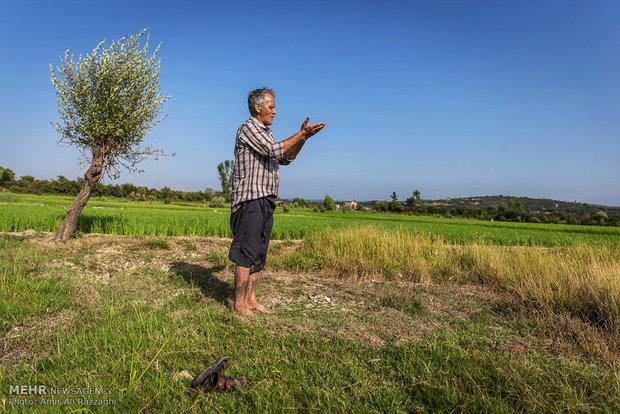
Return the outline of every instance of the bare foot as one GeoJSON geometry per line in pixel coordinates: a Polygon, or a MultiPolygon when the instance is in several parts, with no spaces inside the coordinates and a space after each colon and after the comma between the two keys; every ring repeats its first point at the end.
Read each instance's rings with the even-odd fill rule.
{"type": "Polygon", "coordinates": [[[250,309],[254,309],[257,311],[264,313],[273,313],[273,311],[261,303],[257,301],[252,302],[254,303],[248,305],[248,306],[250,309]]]}
{"type": "Polygon", "coordinates": [[[233,309],[234,312],[243,317],[249,317],[253,316],[253,312],[248,307],[244,306],[234,306],[233,309]]]}

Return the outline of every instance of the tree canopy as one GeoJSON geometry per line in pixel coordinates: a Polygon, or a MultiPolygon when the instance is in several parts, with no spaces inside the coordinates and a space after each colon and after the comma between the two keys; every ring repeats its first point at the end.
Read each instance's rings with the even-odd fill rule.
{"type": "Polygon", "coordinates": [[[64,54],[61,63],[56,69],[50,64],[50,77],[57,96],[57,103],[61,122],[51,123],[61,135],[59,142],[77,146],[86,160],[98,154],[102,154],[104,171],[113,179],[120,175],[119,164],[131,171],[138,171],[136,164],[148,157],[164,155],[163,150],[140,145],[147,133],[166,117],[160,115],[161,106],[169,97],[161,94],[159,86],[160,61],[157,55],[160,45],[149,55],[149,35],[146,29],[139,33],[111,43],[109,47],[103,49],[104,39],[90,53],[76,61],[68,48],[64,54]]]}
{"type": "Polygon", "coordinates": [[[4,185],[5,184],[13,181],[15,177],[14,173],[11,169],[0,166],[0,185],[4,185]]]}
{"type": "Polygon", "coordinates": [[[330,195],[326,195],[324,198],[323,205],[326,211],[332,211],[336,209],[336,205],[334,200],[333,199],[330,195]]]}

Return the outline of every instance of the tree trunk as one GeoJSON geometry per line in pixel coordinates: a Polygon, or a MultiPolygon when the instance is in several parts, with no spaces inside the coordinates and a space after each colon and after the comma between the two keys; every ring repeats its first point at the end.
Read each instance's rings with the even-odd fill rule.
{"type": "Polygon", "coordinates": [[[55,234],[55,241],[65,241],[72,237],[76,228],[77,222],[80,215],[91,195],[93,190],[102,177],[103,173],[105,153],[101,148],[94,148],[92,162],[90,166],[84,175],[84,182],[79,192],[74,201],[68,210],[65,218],[62,224],[55,234]]]}

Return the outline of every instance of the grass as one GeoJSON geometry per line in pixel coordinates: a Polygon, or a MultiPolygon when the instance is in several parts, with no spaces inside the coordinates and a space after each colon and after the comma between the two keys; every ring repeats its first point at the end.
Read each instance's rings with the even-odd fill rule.
{"type": "MultiPolygon", "coordinates": [[[[498,222],[403,215],[390,213],[374,213],[350,211],[345,214],[341,212],[316,213],[306,209],[294,208],[288,213],[282,213],[281,209],[276,210],[276,218],[272,234],[273,239],[301,239],[328,229],[341,229],[370,225],[377,228],[430,237],[437,236],[450,243],[465,244],[544,246],[550,247],[580,244],[601,245],[620,245],[620,228],[614,227],[498,222]]],[[[130,202],[118,199],[104,199],[92,198],[79,220],[77,229],[81,234],[96,233],[128,235],[179,236],[188,235],[230,237],[229,208],[219,209],[199,205],[130,202]]],[[[22,231],[28,229],[43,231],[55,231],[63,220],[66,206],[73,200],[69,197],[25,195],[5,193],[0,193],[0,231],[22,231]]]]}
{"type": "MultiPolygon", "coordinates": [[[[17,384],[42,384],[51,387],[105,387],[107,393],[93,398],[114,400],[114,405],[92,411],[137,412],[274,412],[307,411],[330,412],[432,412],[439,411],[498,412],[617,411],[620,407],[620,368],[613,335],[569,316],[532,312],[530,307],[510,294],[465,284],[469,281],[484,282],[485,278],[450,280],[438,277],[429,265],[431,277],[423,285],[395,275],[384,281],[372,279],[370,271],[357,279],[291,271],[267,272],[259,284],[259,296],[265,298],[277,312],[272,315],[258,315],[250,322],[231,315],[224,303],[231,290],[231,274],[224,265],[226,246],[214,240],[166,238],[168,249],[146,247],[143,238],[88,236],[59,245],[48,244],[49,236],[38,236],[27,242],[11,238],[2,245],[2,266],[13,262],[22,272],[4,271],[4,293],[15,294],[24,287],[13,279],[47,280],[69,287],[62,296],[72,298],[50,312],[39,311],[17,318],[1,313],[12,329],[0,335],[0,410],[15,410],[7,387],[17,384]],[[247,376],[250,386],[230,394],[207,394],[187,391],[188,379],[179,374],[186,370],[193,375],[224,354],[233,357],[229,374],[247,376]]],[[[390,232],[390,247],[406,248],[406,254],[420,254],[416,260],[398,252],[400,263],[432,264],[433,247],[448,248],[437,240],[421,239],[417,246],[406,246],[406,239],[390,232]]],[[[322,237],[334,244],[322,253],[340,246],[341,253],[348,254],[346,243],[371,243],[360,229],[349,229],[350,238],[337,239],[328,233],[322,237]]],[[[296,251],[280,251],[273,261],[308,254],[305,241],[296,251]]],[[[58,293],[43,289],[37,302],[46,306],[57,303],[58,293]]],[[[40,402],[32,408],[39,412],[62,412],[82,406],[42,406],[40,402]]],[[[474,259],[453,259],[470,272],[479,265],[474,259]]],[[[370,247],[368,255],[389,254],[374,250],[370,247]]]]}
{"type": "Polygon", "coordinates": [[[23,246],[23,242],[15,238],[0,237],[0,332],[7,330],[18,321],[24,318],[53,313],[70,306],[73,299],[70,286],[66,283],[42,276],[42,265],[41,258],[37,251],[27,246],[23,246]],[[17,250],[21,252],[17,255],[13,254],[17,250]]]}
{"type": "Polygon", "coordinates": [[[406,313],[411,316],[415,316],[421,314],[424,310],[424,306],[420,300],[420,299],[414,297],[398,295],[390,295],[392,296],[387,296],[381,299],[380,304],[382,306],[392,308],[406,313]]]}
{"type": "Polygon", "coordinates": [[[149,308],[128,307],[106,315],[99,322],[66,343],[58,346],[50,356],[36,364],[33,370],[11,378],[14,383],[54,384],[79,384],[92,372],[103,372],[88,382],[90,386],[111,388],[118,410],[165,411],[193,407],[212,412],[275,412],[298,411],[343,412],[390,412],[424,410],[492,411],[496,412],[586,410],[611,408],[615,398],[610,391],[615,387],[613,374],[601,372],[596,365],[557,360],[535,352],[514,359],[486,349],[484,328],[457,330],[451,333],[439,332],[422,343],[402,346],[388,345],[378,350],[355,342],[326,339],[316,335],[270,337],[259,329],[233,323],[223,327],[213,322],[224,322],[220,316],[202,325],[210,334],[203,339],[170,317],[167,311],[152,312],[149,308]],[[234,395],[187,396],[182,385],[171,381],[171,374],[181,365],[201,367],[207,358],[232,352],[235,356],[233,371],[251,378],[253,386],[234,395]],[[190,350],[200,346],[208,347],[210,352],[202,358],[190,350]]]}
{"type": "MultiPolygon", "coordinates": [[[[258,286],[259,294],[277,313],[257,316],[250,321],[234,317],[226,306],[232,292],[232,266],[226,255],[230,241],[196,236],[229,236],[228,209],[213,209],[198,205],[150,204],[93,198],[77,226],[82,236],[63,244],[52,244],[50,234],[0,236],[0,411],[17,409],[8,385],[104,387],[109,391],[97,399],[114,399],[113,412],[187,412],[453,412],[620,412],[620,228],[489,222],[362,212],[315,213],[298,208],[277,216],[266,270],[258,286]],[[231,374],[247,376],[251,385],[230,395],[187,392],[188,378],[224,354],[232,357],[231,374]],[[129,237],[93,235],[89,233],[113,233],[129,237]]],[[[55,230],[71,198],[0,193],[0,231],[55,230]]],[[[35,412],[62,412],[82,406],[44,406],[37,402],[35,412]]]]}
{"type": "Polygon", "coordinates": [[[429,279],[440,281],[452,281],[488,285],[511,293],[527,303],[553,311],[568,312],[589,322],[620,334],[620,249],[615,246],[597,246],[581,245],[551,248],[513,246],[465,245],[451,245],[436,237],[412,236],[404,232],[396,232],[367,227],[357,227],[337,231],[329,230],[307,238],[295,253],[272,258],[269,264],[276,268],[309,271],[328,270],[341,277],[352,277],[364,279],[376,274],[391,278],[403,278],[425,283],[429,279]]]}
{"type": "Polygon", "coordinates": [[[168,250],[170,249],[170,245],[168,241],[162,238],[153,238],[146,240],[144,243],[145,246],[152,249],[159,249],[168,250]]]}

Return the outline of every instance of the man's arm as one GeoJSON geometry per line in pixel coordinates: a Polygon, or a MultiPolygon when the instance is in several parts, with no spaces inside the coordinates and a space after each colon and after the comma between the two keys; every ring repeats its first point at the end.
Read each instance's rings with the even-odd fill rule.
{"type": "Polygon", "coordinates": [[[283,150],[283,154],[286,159],[290,161],[295,159],[308,138],[314,135],[324,128],[326,123],[308,124],[309,118],[306,118],[302,124],[300,130],[286,140],[282,141],[284,145],[283,150]]]}
{"type": "Polygon", "coordinates": [[[264,157],[274,158],[279,160],[283,158],[284,141],[280,142],[276,142],[263,131],[258,130],[257,128],[250,123],[246,123],[238,130],[238,139],[243,141],[259,154],[264,157]]]}
{"type": "Polygon", "coordinates": [[[263,156],[277,159],[281,165],[288,165],[294,159],[301,149],[307,139],[321,130],[326,125],[322,123],[308,125],[309,118],[306,118],[299,131],[292,136],[285,140],[277,142],[272,139],[264,132],[259,130],[254,126],[249,123],[243,125],[238,132],[238,137],[250,146],[254,150],[258,153],[263,156]]]}

